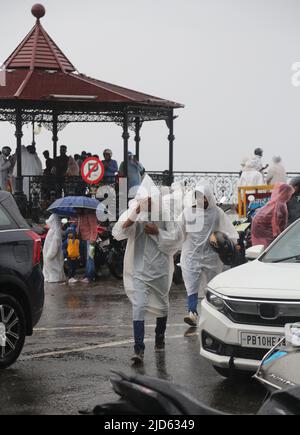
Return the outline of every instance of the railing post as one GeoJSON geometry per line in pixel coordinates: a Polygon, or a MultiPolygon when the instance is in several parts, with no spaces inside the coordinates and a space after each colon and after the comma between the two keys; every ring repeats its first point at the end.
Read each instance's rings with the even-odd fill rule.
{"type": "Polygon", "coordinates": [[[17,145],[17,151],[16,149],[17,159],[16,163],[17,165],[16,190],[14,196],[17,204],[23,216],[26,216],[27,210],[27,198],[23,191],[23,187],[22,164],[22,139],[23,135],[22,128],[22,109],[18,107],[16,110],[16,118],[15,123],[16,129],[15,133],[17,145]]]}
{"type": "Polygon", "coordinates": [[[58,114],[56,110],[54,108],[53,113],[53,138],[52,136],[53,144],[53,158],[55,158],[57,157],[57,153],[58,135],[58,114]]]}
{"type": "Polygon", "coordinates": [[[169,134],[168,138],[169,142],[169,185],[170,187],[173,182],[174,160],[174,143],[175,139],[174,132],[174,111],[170,110],[167,123],[169,128],[169,134]]]}

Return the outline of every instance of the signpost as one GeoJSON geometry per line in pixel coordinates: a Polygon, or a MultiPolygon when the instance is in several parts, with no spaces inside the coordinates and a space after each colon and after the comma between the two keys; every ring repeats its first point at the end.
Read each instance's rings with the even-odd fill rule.
{"type": "Polygon", "coordinates": [[[95,157],[91,157],[91,158],[86,159],[82,165],[81,170],[81,174],[84,181],[88,184],[92,185],[96,185],[100,183],[104,176],[105,170],[104,166],[102,162],[102,161],[95,157]]]}

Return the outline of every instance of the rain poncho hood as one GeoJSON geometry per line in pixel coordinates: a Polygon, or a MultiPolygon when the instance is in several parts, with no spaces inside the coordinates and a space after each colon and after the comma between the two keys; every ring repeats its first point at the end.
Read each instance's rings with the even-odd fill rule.
{"type": "Polygon", "coordinates": [[[222,271],[223,266],[218,254],[214,251],[210,245],[210,237],[214,232],[219,231],[225,234],[232,240],[236,242],[239,237],[228,216],[216,205],[216,201],[212,190],[209,186],[206,185],[197,187],[194,191],[189,193],[185,202],[185,208],[182,220],[182,230],[185,235],[185,239],[182,249],[181,262],[182,270],[187,292],[189,296],[198,292],[201,287],[203,291],[205,284],[222,271]],[[204,197],[207,199],[208,205],[204,210],[204,197]]]}
{"type": "Polygon", "coordinates": [[[292,186],[285,184],[278,184],[274,188],[270,202],[260,210],[259,210],[253,220],[252,227],[252,245],[264,245],[265,247],[269,246],[276,237],[280,235],[283,230],[287,227],[288,221],[288,211],[287,204],[295,192],[292,186]]]}
{"type": "Polygon", "coordinates": [[[171,185],[171,189],[167,188],[168,192],[163,198],[163,207],[164,215],[166,220],[173,220],[177,222],[179,221],[183,211],[184,207],[184,186],[182,182],[175,182],[171,185]]]}
{"type": "Polygon", "coordinates": [[[169,293],[172,282],[174,267],[173,256],[178,250],[182,242],[182,238],[174,222],[164,221],[161,214],[157,208],[161,198],[160,192],[150,177],[146,176],[129,208],[120,218],[113,230],[113,236],[118,240],[128,240],[124,263],[124,282],[125,290],[133,306],[133,321],[143,321],[145,312],[149,311],[157,317],[164,317],[168,315],[169,303],[169,293]],[[159,229],[159,235],[147,235],[144,230],[147,223],[155,223],[159,229]],[[148,197],[151,197],[152,205],[151,217],[146,206],[148,197]],[[128,228],[124,229],[124,224],[129,219],[134,223],[128,228]],[[141,214],[136,213],[137,206],[141,204],[141,214]]]}
{"type": "Polygon", "coordinates": [[[279,157],[275,157],[273,158],[273,162],[269,167],[266,179],[268,184],[274,185],[280,183],[286,183],[287,181],[287,176],[286,171],[282,163],[281,162],[281,158],[279,157]]]}
{"type": "Polygon", "coordinates": [[[46,222],[49,228],[45,242],[43,250],[43,254],[44,266],[43,271],[45,279],[45,282],[56,283],[65,281],[64,267],[64,259],[62,247],[62,239],[61,220],[59,216],[55,214],[50,216],[48,221],[46,222]]]}

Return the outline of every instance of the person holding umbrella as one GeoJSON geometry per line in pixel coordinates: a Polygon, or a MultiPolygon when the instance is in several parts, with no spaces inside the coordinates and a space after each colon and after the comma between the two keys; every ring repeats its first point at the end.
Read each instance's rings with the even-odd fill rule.
{"type": "Polygon", "coordinates": [[[59,214],[61,216],[77,216],[78,220],[77,228],[77,232],[80,236],[80,239],[85,242],[86,248],[86,256],[87,257],[85,278],[81,281],[84,283],[91,283],[95,278],[95,268],[94,264],[95,244],[97,237],[97,220],[96,211],[103,211],[103,213],[108,213],[106,208],[96,199],[82,196],[82,197],[71,196],[73,197],[67,197],[61,198],[54,202],[48,209],[50,212],[59,214]]]}

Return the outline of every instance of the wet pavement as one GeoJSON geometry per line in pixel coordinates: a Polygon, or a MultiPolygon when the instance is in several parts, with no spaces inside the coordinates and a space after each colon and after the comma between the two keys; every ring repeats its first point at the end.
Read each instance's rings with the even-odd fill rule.
{"type": "MultiPolygon", "coordinates": [[[[121,371],[127,374],[137,373],[129,364],[132,353],[131,307],[126,297],[121,283],[108,277],[94,285],[86,286],[79,284],[70,287],[66,285],[47,285],[44,314],[32,337],[27,338],[22,355],[12,367],[0,373],[0,415],[11,414],[77,414],[79,410],[91,408],[98,404],[114,400],[118,397],[113,393],[109,379],[111,370],[121,371]]],[[[175,286],[171,292],[171,309],[166,349],[165,353],[154,354],[154,318],[147,319],[145,365],[137,372],[170,380],[186,387],[192,395],[206,404],[223,411],[238,414],[251,414],[257,411],[266,395],[264,389],[254,381],[231,382],[220,377],[199,354],[199,340],[196,334],[185,337],[187,329],[182,320],[185,314],[185,296],[184,289],[175,286]]]]}

